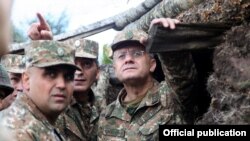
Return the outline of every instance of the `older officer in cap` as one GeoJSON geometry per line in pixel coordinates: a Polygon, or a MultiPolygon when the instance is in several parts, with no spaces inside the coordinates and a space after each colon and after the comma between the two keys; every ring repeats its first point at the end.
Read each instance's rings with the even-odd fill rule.
{"type": "Polygon", "coordinates": [[[24,55],[14,54],[5,54],[1,59],[1,63],[6,69],[10,78],[11,83],[14,88],[14,92],[12,93],[13,97],[16,97],[19,92],[23,92],[23,87],[21,79],[22,79],[22,73],[24,72],[25,68],[25,59],[24,55]]]}
{"type": "MultiPolygon", "coordinates": [[[[152,74],[156,67],[156,61],[153,56],[145,51],[145,43],[143,39],[147,39],[148,35],[142,30],[135,30],[131,31],[124,31],[117,34],[112,45],[113,55],[113,64],[117,78],[123,83],[124,87],[120,92],[116,101],[107,106],[100,116],[98,132],[98,139],[103,141],[110,140],[127,140],[131,141],[152,140],[159,140],[158,133],[159,125],[172,124],[179,124],[183,123],[179,99],[176,94],[170,86],[168,80],[159,83],[153,78],[152,74]]],[[[167,24],[174,24],[176,20],[169,20],[167,24]]]]}
{"type": "Polygon", "coordinates": [[[75,56],[75,63],[81,70],[75,72],[74,83],[74,87],[73,100],[69,109],[65,112],[64,116],[60,117],[58,124],[59,129],[63,132],[66,138],[74,141],[81,140],[91,140],[95,137],[96,133],[94,128],[96,123],[99,116],[98,112],[96,105],[96,99],[91,87],[98,78],[99,73],[99,69],[97,60],[98,56],[98,43],[94,41],[83,39],[76,40],[72,39],[72,40],[65,41],[75,47],[76,51],[75,56]]]}
{"type": "Polygon", "coordinates": [[[32,141],[36,140],[43,141],[60,141],[64,139],[56,129],[54,125],[58,117],[66,108],[69,104],[72,98],[73,90],[73,83],[75,70],[79,68],[74,65],[74,52],[73,48],[64,43],[53,41],[32,41],[29,46],[25,48],[26,60],[26,69],[22,76],[23,86],[25,90],[25,93],[19,94],[13,104],[7,109],[3,111],[0,116],[1,120],[1,124],[5,127],[14,132],[14,136],[21,141],[32,141]]]}

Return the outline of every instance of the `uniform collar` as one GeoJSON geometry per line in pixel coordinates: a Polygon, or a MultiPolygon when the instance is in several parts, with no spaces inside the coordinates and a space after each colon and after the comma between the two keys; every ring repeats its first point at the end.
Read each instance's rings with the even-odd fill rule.
{"type": "MultiPolygon", "coordinates": [[[[109,108],[107,114],[106,112],[106,117],[115,117],[121,119],[125,121],[130,121],[132,117],[127,113],[126,109],[122,106],[121,101],[121,97],[122,97],[127,94],[125,89],[123,88],[120,92],[114,104],[109,106],[111,107],[109,108]]],[[[158,83],[155,79],[154,81],[154,85],[147,93],[140,103],[136,111],[140,110],[141,108],[153,106],[157,104],[161,101],[160,98],[161,98],[160,94],[158,90],[159,86],[159,81],[158,83]]]]}

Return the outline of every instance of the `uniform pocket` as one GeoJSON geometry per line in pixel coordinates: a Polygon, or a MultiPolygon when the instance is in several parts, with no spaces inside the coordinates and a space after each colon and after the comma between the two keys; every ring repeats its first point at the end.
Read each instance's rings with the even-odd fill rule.
{"type": "Polygon", "coordinates": [[[144,141],[144,140],[147,141],[155,141],[159,140],[159,125],[163,125],[167,123],[169,119],[170,118],[165,118],[164,116],[164,118],[160,116],[155,116],[155,117],[151,119],[146,123],[142,125],[139,129],[140,137],[141,135],[141,140],[144,141]]]}
{"type": "Polygon", "coordinates": [[[112,128],[107,127],[107,128],[102,129],[102,136],[100,140],[107,141],[126,141],[125,136],[125,130],[122,129],[112,128]]]}
{"type": "Polygon", "coordinates": [[[158,139],[158,131],[159,127],[158,125],[154,125],[149,127],[148,126],[144,126],[140,127],[139,132],[140,132],[141,140],[142,141],[157,141],[158,139]]]}
{"type": "Polygon", "coordinates": [[[154,133],[159,129],[159,126],[158,125],[154,125],[154,126],[147,127],[143,126],[139,129],[139,131],[142,135],[146,136],[154,133]]]}

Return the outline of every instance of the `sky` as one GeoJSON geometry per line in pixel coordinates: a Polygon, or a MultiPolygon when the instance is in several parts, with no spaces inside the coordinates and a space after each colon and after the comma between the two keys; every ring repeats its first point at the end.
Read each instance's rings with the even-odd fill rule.
{"type": "MultiPolygon", "coordinates": [[[[38,12],[45,16],[48,13],[56,17],[58,17],[65,10],[69,18],[69,25],[65,32],[68,32],[74,30],[82,26],[87,25],[106,18],[116,15],[132,7],[136,7],[139,4],[145,0],[15,0],[14,2],[12,14],[12,20],[14,24],[26,34],[29,26],[27,23],[29,21],[36,18],[36,13],[38,12]]],[[[115,35],[116,31],[112,30],[107,31],[87,38],[97,41],[101,45],[108,44],[112,43],[113,38],[115,35]]]]}
{"type": "MultiPolygon", "coordinates": [[[[72,31],[82,26],[87,25],[118,14],[127,10],[130,8],[135,7],[145,0],[14,0],[12,11],[12,16],[11,18],[14,24],[18,29],[22,31],[25,36],[27,36],[27,32],[29,27],[28,22],[36,18],[36,13],[38,12],[44,15],[50,14],[56,17],[60,17],[60,15],[64,10],[68,16],[69,20],[69,24],[66,32],[72,31]]],[[[111,44],[116,33],[116,31],[112,29],[100,33],[92,36],[85,38],[99,42],[99,61],[101,64],[102,56],[102,50],[103,52],[102,46],[106,44],[111,44]]]]}

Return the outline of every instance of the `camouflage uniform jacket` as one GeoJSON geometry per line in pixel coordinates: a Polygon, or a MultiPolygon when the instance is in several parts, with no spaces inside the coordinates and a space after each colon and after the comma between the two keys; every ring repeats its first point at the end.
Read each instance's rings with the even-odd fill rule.
{"type": "Polygon", "coordinates": [[[90,91],[89,96],[90,94],[90,99],[89,103],[85,104],[81,104],[77,103],[75,99],[73,99],[71,104],[64,114],[60,116],[58,121],[57,122],[57,126],[64,136],[66,138],[73,141],[79,141],[92,140],[92,138],[96,138],[97,131],[95,131],[95,126],[97,122],[99,115],[99,113],[97,109],[94,105],[94,95],[93,91],[90,91]]]}
{"type": "Polygon", "coordinates": [[[138,106],[133,115],[128,114],[128,113],[121,103],[121,99],[126,93],[125,89],[122,89],[116,101],[107,106],[107,108],[101,113],[98,125],[99,125],[98,132],[98,140],[107,141],[107,140],[118,141],[128,140],[129,141],[158,140],[158,131],[159,125],[170,124],[182,124],[182,118],[179,110],[180,106],[177,98],[173,92],[165,82],[159,83],[155,81],[153,88],[149,90],[138,106]]]}
{"type": "Polygon", "coordinates": [[[27,95],[23,93],[20,93],[17,98],[12,104],[10,107],[0,113],[1,124],[5,127],[9,129],[10,132],[13,132],[16,139],[22,141],[63,141],[65,140],[53,126],[48,122],[46,118],[30,99],[29,99],[27,95]]]}

